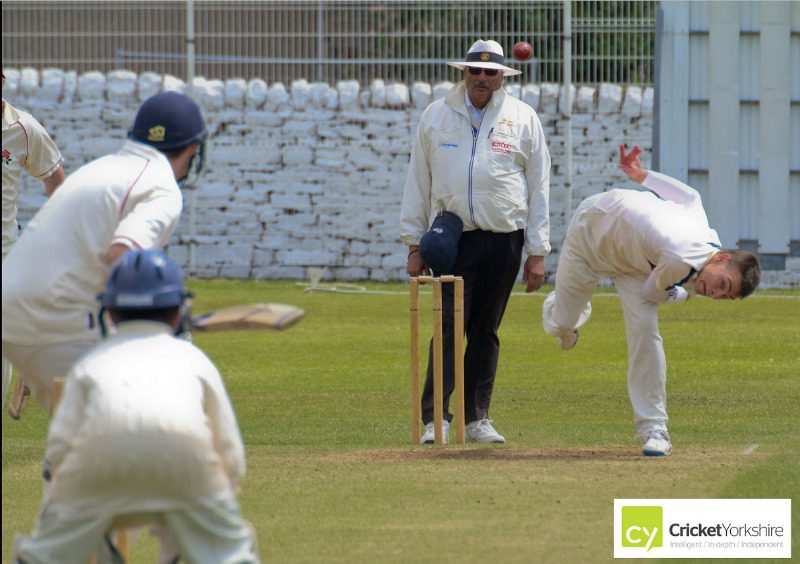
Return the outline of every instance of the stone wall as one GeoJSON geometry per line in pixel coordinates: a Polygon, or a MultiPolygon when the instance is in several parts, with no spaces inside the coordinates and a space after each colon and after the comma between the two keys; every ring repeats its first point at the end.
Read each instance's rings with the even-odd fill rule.
{"type": "MultiPolygon", "coordinates": [[[[345,280],[387,280],[404,278],[406,250],[399,241],[398,212],[410,154],[410,140],[421,112],[432,100],[442,97],[453,84],[416,83],[413,87],[376,81],[365,91],[355,82],[273,84],[257,79],[220,81],[197,78],[190,86],[171,76],[124,71],[77,73],[54,69],[5,69],[7,80],[3,96],[17,107],[30,112],[46,126],[64,154],[68,174],[84,163],[114,150],[123,140],[141,101],[162,90],[188,91],[203,107],[210,130],[205,174],[198,187],[187,194],[181,222],[167,252],[197,277],[306,278],[308,266],[327,268],[326,278],[345,280]]],[[[586,196],[628,182],[615,165],[618,143],[638,144],[649,153],[651,146],[653,90],[607,84],[574,88],[570,96],[557,84],[516,84],[510,80],[507,89],[536,109],[543,124],[553,162],[551,182],[552,254],[546,262],[550,273],[554,272],[567,214],[567,115],[572,108],[573,206],[586,196]]],[[[23,225],[44,202],[41,186],[26,177],[21,196],[20,218],[23,225]]]]}

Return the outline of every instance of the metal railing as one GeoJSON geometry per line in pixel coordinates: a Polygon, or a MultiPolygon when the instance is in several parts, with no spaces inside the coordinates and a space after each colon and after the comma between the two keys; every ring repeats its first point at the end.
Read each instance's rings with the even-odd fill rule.
{"type": "Polygon", "coordinates": [[[564,0],[489,1],[395,0],[385,1],[221,0],[101,1],[5,0],[2,4],[2,45],[4,66],[60,67],[75,71],[127,69],[137,72],[153,71],[186,79],[194,74],[212,78],[262,78],[269,83],[302,79],[332,83],[351,78],[365,85],[378,78],[410,84],[415,81],[434,82],[457,79],[458,72],[443,63],[462,59],[475,38],[496,39],[509,52],[516,41],[528,41],[534,48],[533,62],[508,62],[524,71],[523,80],[539,82],[563,82],[565,28],[571,30],[572,83],[614,82],[632,84],[653,84],[655,2],[644,0],[571,2],[571,10],[565,10],[564,0]],[[565,13],[570,13],[570,25],[564,25],[565,13]]]}

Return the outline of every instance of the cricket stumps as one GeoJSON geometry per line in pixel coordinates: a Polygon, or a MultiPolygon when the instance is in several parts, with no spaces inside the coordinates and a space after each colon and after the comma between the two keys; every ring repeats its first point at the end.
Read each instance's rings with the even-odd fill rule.
{"type": "Polygon", "coordinates": [[[412,444],[419,444],[421,436],[421,425],[419,347],[419,285],[430,283],[433,287],[433,383],[434,405],[434,445],[444,445],[443,420],[444,411],[443,386],[444,359],[443,354],[443,325],[442,284],[447,283],[453,284],[454,305],[453,309],[454,341],[454,391],[456,399],[455,421],[456,425],[456,444],[465,444],[464,395],[464,354],[463,350],[464,330],[464,285],[463,278],[459,276],[446,275],[437,277],[426,276],[412,277],[409,282],[410,310],[410,364],[411,418],[412,444]]]}

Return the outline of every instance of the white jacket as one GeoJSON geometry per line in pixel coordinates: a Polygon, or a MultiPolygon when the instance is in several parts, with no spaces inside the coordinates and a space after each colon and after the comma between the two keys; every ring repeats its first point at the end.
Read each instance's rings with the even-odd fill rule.
{"type": "Polygon", "coordinates": [[[207,357],[192,343],[173,337],[167,324],[149,321],[129,321],[119,325],[115,334],[106,339],[76,364],[66,379],[65,391],[50,427],[45,458],[54,478],[49,493],[51,501],[63,505],[63,510],[84,516],[161,511],[189,506],[201,500],[231,498],[245,471],[244,448],[234,412],[219,372],[207,357]]]}
{"type": "Polygon", "coordinates": [[[4,341],[22,345],[32,345],[91,340],[98,337],[94,316],[98,308],[95,295],[102,290],[110,269],[104,258],[111,244],[122,244],[134,248],[163,248],[177,225],[182,208],[182,196],[167,157],[152,147],[128,140],[119,151],[86,164],[71,175],[37,212],[3,262],[2,291],[2,324],[4,341]]]}
{"type": "Polygon", "coordinates": [[[525,247],[527,254],[545,256],[550,252],[549,231],[549,182],[550,158],[541,124],[535,111],[525,103],[507,94],[502,88],[495,91],[487,106],[480,127],[474,136],[465,99],[465,84],[461,81],[444,98],[431,103],[422,114],[412,148],[410,167],[404,190],[401,213],[401,240],[406,244],[418,244],[439,211],[449,211],[457,214],[463,221],[465,231],[478,229],[493,232],[506,233],[526,229],[525,247]]]}

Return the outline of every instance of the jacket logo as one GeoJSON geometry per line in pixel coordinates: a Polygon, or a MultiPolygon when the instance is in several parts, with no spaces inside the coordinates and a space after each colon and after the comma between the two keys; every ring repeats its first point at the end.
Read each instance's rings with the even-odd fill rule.
{"type": "Polygon", "coordinates": [[[513,148],[510,144],[500,141],[493,141],[491,147],[492,152],[502,154],[510,154],[513,152],[513,148]]]}
{"type": "Polygon", "coordinates": [[[153,127],[148,130],[148,141],[159,142],[164,141],[166,132],[165,126],[158,125],[153,127]]]}
{"type": "Polygon", "coordinates": [[[11,154],[7,149],[3,148],[2,151],[2,165],[6,167],[10,166],[11,162],[12,162],[12,158],[11,154]]]}

